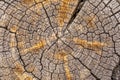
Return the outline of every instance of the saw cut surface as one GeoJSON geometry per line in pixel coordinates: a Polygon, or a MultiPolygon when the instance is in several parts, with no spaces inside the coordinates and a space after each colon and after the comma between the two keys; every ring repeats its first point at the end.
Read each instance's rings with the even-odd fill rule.
{"type": "Polygon", "coordinates": [[[0,0],[0,80],[120,80],[120,0],[0,0]]]}

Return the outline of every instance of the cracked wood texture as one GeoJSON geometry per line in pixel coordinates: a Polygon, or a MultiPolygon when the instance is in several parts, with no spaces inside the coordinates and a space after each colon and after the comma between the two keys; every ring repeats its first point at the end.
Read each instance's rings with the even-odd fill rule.
{"type": "Polygon", "coordinates": [[[120,80],[120,0],[0,0],[0,80],[120,80]]]}

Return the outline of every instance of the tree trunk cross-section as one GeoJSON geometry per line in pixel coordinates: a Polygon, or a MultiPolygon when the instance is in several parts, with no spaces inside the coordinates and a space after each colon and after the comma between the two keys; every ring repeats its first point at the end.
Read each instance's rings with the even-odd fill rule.
{"type": "Polygon", "coordinates": [[[120,80],[120,0],[0,0],[0,80],[120,80]]]}

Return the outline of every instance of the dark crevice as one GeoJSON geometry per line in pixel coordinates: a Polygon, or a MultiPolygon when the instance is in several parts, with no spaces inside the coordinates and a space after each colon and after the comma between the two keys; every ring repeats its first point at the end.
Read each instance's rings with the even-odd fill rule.
{"type": "Polygon", "coordinates": [[[48,21],[50,25],[50,26],[55,34],[57,35],[54,35],[58,38],[59,38],[57,33],[55,31],[51,21],[49,16],[45,8],[43,3],[41,3],[46,15],[48,19],[48,21]]]}
{"type": "Polygon", "coordinates": [[[0,28],[5,29],[7,32],[8,30],[10,34],[11,33],[15,34],[16,33],[11,31],[7,28],[9,27],[4,26],[0,26],[0,28]]]}
{"type": "Polygon", "coordinates": [[[84,64],[80,59],[75,57],[74,55],[70,53],[70,54],[74,59],[79,61],[88,71],[89,69],[89,71],[93,77],[97,80],[102,80],[94,74],[89,67],[84,64]]]}
{"type": "MultiPolygon", "coordinates": [[[[17,44],[16,48],[17,48],[19,54],[17,55],[19,55],[19,59],[22,64],[25,71],[25,72],[33,74],[31,75],[34,76],[36,79],[40,80],[42,79],[40,79],[32,73],[26,70],[26,66],[27,66],[25,63],[25,62],[22,57],[20,53],[19,47],[18,46],[18,42],[17,44]]],[[[15,34],[15,36],[17,43],[18,41],[16,32],[15,34]]]]}
{"type": "Polygon", "coordinates": [[[77,5],[73,12],[71,17],[67,25],[68,26],[72,23],[80,11],[82,7],[86,0],[79,0],[77,5]]]}
{"type": "Polygon", "coordinates": [[[119,62],[115,67],[113,70],[111,78],[111,80],[120,80],[120,60],[119,62]]]}
{"type": "Polygon", "coordinates": [[[78,58],[73,57],[76,59],[87,69],[89,70],[91,74],[96,80],[100,80],[100,78],[99,78],[92,72],[90,68],[89,68],[78,58]]]}
{"type": "Polygon", "coordinates": [[[52,23],[48,14],[45,8],[43,3],[41,3],[44,10],[49,22],[51,28],[52,28],[54,32],[55,34],[54,26],[53,28],[52,23]]]}
{"type": "Polygon", "coordinates": [[[71,16],[71,17],[68,22],[66,27],[63,31],[64,33],[67,29],[68,31],[69,33],[68,26],[69,28],[70,24],[72,24],[72,23],[77,16],[84,4],[86,0],[78,0],[78,3],[71,16]]]}

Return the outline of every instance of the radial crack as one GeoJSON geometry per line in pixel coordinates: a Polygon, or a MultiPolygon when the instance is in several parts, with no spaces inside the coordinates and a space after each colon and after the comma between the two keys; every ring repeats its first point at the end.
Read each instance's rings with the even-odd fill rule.
{"type": "Polygon", "coordinates": [[[78,3],[72,14],[72,15],[67,25],[68,26],[72,23],[80,11],[86,0],[78,0],[78,3]]]}

